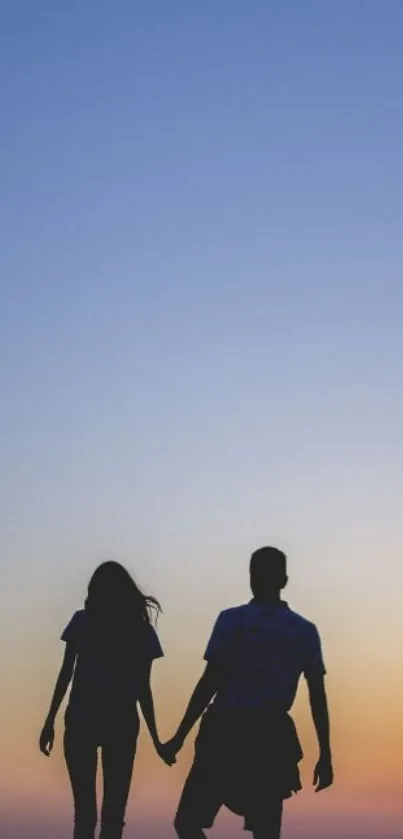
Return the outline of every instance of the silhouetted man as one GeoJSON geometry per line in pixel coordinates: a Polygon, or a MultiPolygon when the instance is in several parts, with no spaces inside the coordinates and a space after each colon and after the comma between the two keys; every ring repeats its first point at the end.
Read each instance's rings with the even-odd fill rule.
{"type": "Polygon", "coordinates": [[[315,625],[290,609],[280,595],[288,580],[285,555],[275,548],[265,547],[253,553],[250,563],[250,581],[253,597],[249,603],[220,612],[205,654],[207,666],[192,695],[187,710],[175,736],[166,746],[173,759],[197,720],[204,714],[195,745],[195,757],[181,797],[174,825],[180,839],[203,839],[203,828],[211,827],[220,808],[224,805],[244,818],[245,829],[252,831],[254,839],[279,839],[284,800],[301,789],[298,765],[302,753],[294,723],[289,713],[294,701],[300,676],[304,674],[308,684],[312,714],[318,738],[320,754],[314,773],[314,782],[317,792],[331,785],[333,778],[329,733],[329,722],[324,680],[325,671],[319,635],[315,625]]]}

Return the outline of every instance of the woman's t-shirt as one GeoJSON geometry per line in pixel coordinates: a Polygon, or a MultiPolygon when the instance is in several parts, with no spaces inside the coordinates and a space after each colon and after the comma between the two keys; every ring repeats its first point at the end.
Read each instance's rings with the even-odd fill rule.
{"type": "Polygon", "coordinates": [[[101,633],[93,632],[86,611],[80,610],[75,613],[61,635],[61,640],[72,646],[77,655],[72,687],[65,721],[74,719],[86,723],[96,721],[99,725],[127,724],[138,721],[137,704],[144,671],[149,668],[152,661],[164,655],[156,632],[151,624],[143,624],[135,635],[128,632],[124,635],[114,632],[114,627],[103,627],[101,633]]]}

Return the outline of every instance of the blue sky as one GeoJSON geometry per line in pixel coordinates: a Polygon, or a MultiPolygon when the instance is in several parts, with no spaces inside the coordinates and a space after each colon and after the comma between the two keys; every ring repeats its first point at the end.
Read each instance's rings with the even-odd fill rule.
{"type": "Polygon", "coordinates": [[[385,514],[401,486],[402,216],[402,7],[399,2],[283,3],[71,3],[66,7],[46,2],[4,4],[0,39],[3,129],[0,142],[2,181],[2,437],[5,556],[21,557],[30,544],[31,563],[64,540],[72,552],[131,549],[134,537],[141,549],[158,537],[174,554],[183,536],[212,543],[231,531],[230,544],[243,543],[242,518],[246,517],[245,550],[253,531],[260,538],[273,521],[280,535],[328,494],[328,505],[367,504],[371,480],[391,493],[385,514]]]}
{"type": "Polygon", "coordinates": [[[400,2],[174,3],[162,3],[4,3],[0,39],[3,130],[0,141],[2,267],[2,452],[7,529],[31,530],[36,550],[43,551],[43,529],[53,528],[51,542],[82,515],[92,533],[100,519],[100,544],[114,547],[116,519],[124,535],[139,510],[144,543],[149,536],[143,513],[148,509],[151,530],[181,531],[186,503],[190,530],[213,528],[215,512],[226,529],[251,495],[262,519],[259,497],[294,494],[314,504],[313,465],[328,475],[355,467],[368,486],[369,454],[393,488],[400,479],[402,256],[402,7],[400,2]]]}

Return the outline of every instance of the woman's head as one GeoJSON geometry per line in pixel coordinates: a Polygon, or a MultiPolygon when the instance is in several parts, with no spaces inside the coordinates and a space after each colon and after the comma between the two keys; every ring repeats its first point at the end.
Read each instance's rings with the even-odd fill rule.
{"type": "Polygon", "coordinates": [[[125,621],[138,620],[145,622],[150,622],[151,612],[159,613],[161,609],[160,605],[156,599],[143,593],[127,570],[120,563],[113,561],[106,561],[97,567],[90,580],[88,587],[88,593],[85,606],[88,613],[96,618],[103,620],[110,616],[116,617],[125,621]]]}

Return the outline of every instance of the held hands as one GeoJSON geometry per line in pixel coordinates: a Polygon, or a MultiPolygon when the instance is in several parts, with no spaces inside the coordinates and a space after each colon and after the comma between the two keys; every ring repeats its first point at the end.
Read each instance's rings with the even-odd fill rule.
{"type": "Polygon", "coordinates": [[[170,750],[166,749],[168,744],[164,744],[158,741],[154,745],[158,755],[167,766],[172,766],[176,761],[175,757],[170,750]]]}
{"type": "Polygon", "coordinates": [[[313,784],[315,787],[315,792],[318,792],[331,786],[333,782],[333,771],[331,757],[330,755],[320,755],[319,759],[316,765],[314,772],[313,784]]]}
{"type": "Polygon", "coordinates": [[[158,744],[157,752],[161,758],[168,766],[172,766],[176,762],[176,758],[177,754],[181,749],[183,745],[183,739],[178,737],[176,734],[171,740],[164,744],[158,744]]]}
{"type": "Polygon", "coordinates": [[[40,750],[45,756],[49,756],[52,750],[54,742],[54,725],[52,720],[46,720],[39,739],[39,746],[40,750]]]}

